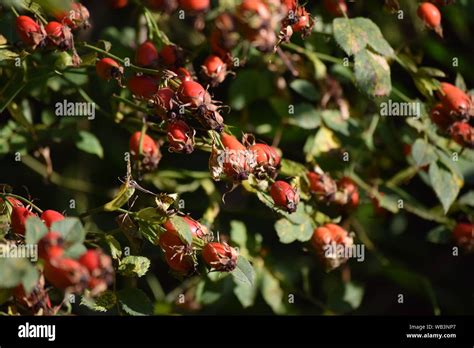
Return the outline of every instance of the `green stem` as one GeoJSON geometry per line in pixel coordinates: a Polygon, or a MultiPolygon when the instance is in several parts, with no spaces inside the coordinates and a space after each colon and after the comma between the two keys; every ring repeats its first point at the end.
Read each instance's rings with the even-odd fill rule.
{"type": "Polygon", "coordinates": [[[90,45],[84,42],[80,43],[78,43],[77,46],[87,48],[103,55],[113,59],[119,62],[126,67],[138,72],[141,72],[145,74],[158,75],[162,72],[158,70],[145,68],[137,66],[133,64],[126,65],[124,60],[104,50],[92,45],[90,45]]]}
{"type": "Polygon", "coordinates": [[[44,211],[42,210],[30,201],[25,198],[21,196],[9,193],[4,193],[6,194],[0,194],[0,196],[4,201],[8,202],[9,201],[4,198],[7,197],[11,197],[21,201],[32,207],[41,214],[44,211]]]}
{"type": "Polygon", "coordinates": [[[87,182],[78,179],[70,178],[65,178],[57,173],[53,172],[51,174],[48,178],[48,174],[46,166],[39,161],[32,157],[28,155],[24,155],[21,162],[28,167],[45,178],[49,179],[52,183],[58,186],[76,191],[86,193],[103,192],[102,189],[97,188],[87,182]]]}

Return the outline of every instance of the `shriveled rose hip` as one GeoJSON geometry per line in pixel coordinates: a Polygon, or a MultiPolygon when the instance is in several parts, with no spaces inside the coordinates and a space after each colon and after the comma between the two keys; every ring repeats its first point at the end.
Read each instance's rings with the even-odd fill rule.
{"type": "Polygon", "coordinates": [[[213,242],[206,244],[202,250],[202,256],[207,265],[213,269],[217,271],[224,272],[231,272],[236,268],[238,255],[237,251],[226,243],[213,242]]]}
{"type": "Polygon", "coordinates": [[[210,97],[208,93],[200,83],[194,81],[184,80],[179,88],[177,93],[178,97],[183,103],[188,104],[193,107],[198,107],[202,105],[210,102],[210,97]]]}
{"type": "Polygon", "coordinates": [[[46,260],[63,256],[64,252],[64,240],[61,234],[57,232],[52,231],[43,236],[38,243],[38,254],[39,258],[46,260]]]}
{"type": "Polygon", "coordinates": [[[111,58],[103,58],[96,62],[96,70],[97,74],[101,79],[105,80],[109,80],[112,78],[120,78],[123,74],[123,67],[113,59],[111,58]]]}
{"type": "Polygon", "coordinates": [[[23,42],[29,46],[31,46],[34,48],[40,44],[44,40],[45,32],[37,22],[30,17],[26,16],[20,16],[16,18],[16,29],[18,34],[23,42]]]}
{"type": "Polygon", "coordinates": [[[194,150],[194,130],[190,127],[182,120],[177,120],[169,122],[167,129],[167,135],[169,146],[170,151],[188,154],[192,153],[194,150]]]}
{"type": "Polygon", "coordinates": [[[53,258],[47,261],[44,266],[44,273],[46,280],[56,288],[61,290],[70,289],[74,292],[81,292],[86,288],[89,281],[89,271],[77,261],[69,258],[57,257],[58,258],[53,258]]]}
{"type": "Polygon", "coordinates": [[[345,253],[339,253],[337,249],[340,248],[348,248],[353,246],[353,240],[346,230],[335,224],[329,223],[315,229],[311,241],[311,243],[321,261],[326,267],[326,268],[331,270],[337,267],[348,260],[344,257],[345,253]]]}
{"type": "Polygon", "coordinates": [[[277,181],[273,183],[270,189],[270,193],[275,205],[286,210],[287,212],[292,213],[296,211],[299,200],[299,194],[291,185],[284,181],[277,181]]]}
{"type": "Polygon", "coordinates": [[[359,202],[359,193],[357,185],[353,182],[353,180],[347,177],[344,177],[339,180],[337,187],[346,195],[347,201],[346,199],[346,203],[349,207],[354,208],[358,206],[359,202]]]}
{"type": "Polygon", "coordinates": [[[277,152],[275,148],[266,144],[258,143],[249,147],[249,149],[255,156],[256,164],[262,166],[269,165],[273,167],[279,167],[281,159],[277,152]]]}
{"type": "Polygon", "coordinates": [[[457,87],[449,83],[443,82],[441,86],[440,92],[438,94],[443,104],[448,110],[461,115],[466,114],[470,110],[471,106],[471,100],[469,96],[463,91],[457,87]]]}

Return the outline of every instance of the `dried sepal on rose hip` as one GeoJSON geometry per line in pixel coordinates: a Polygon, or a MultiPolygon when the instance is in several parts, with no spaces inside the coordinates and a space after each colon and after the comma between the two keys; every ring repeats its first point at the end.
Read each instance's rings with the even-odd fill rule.
{"type": "Polygon", "coordinates": [[[90,26],[89,21],[90,14],[88,10],[85,6],[78,2],[73,2],[70,9],[67,11],[63,11],[52,14],[57,20],[73,29],[73,30],[81,28],[87,28],[90,26]]]}
{"type": "Polygon", "coordinates": [[[433,4],[429,2],[424,2],[419,5],[417,12],[419,18],[423,20],[423,21],[427,27],[433,30],[441,37],[443,37],[443,32],[441,24],[441,13],[439,9],[433,4]]]}
{"type": "Polygon", "coordinates": [[[169,144],[169,151],[174,152],[188,154],[192,153],[194,150],[194,137],[196,132],[193,128],[189,127],[187,123],[181,120],[173,120],[168,123],[167,129],[167,136],[169,144]]]}
{"type": "Polygon", "coordinates": [[[334,200],[335,195],[337,191],[337,187],[336,182],[332,179],[330,175],[324,172],[320,167],[316,167],[314,171],[309,172],[307,175],[307,180],[309,184],[309,190],[318,200],[325,201],[330,201],[334,200]]]}
{"type": "Polygon", "coordinates": [[[100,249],[90,249],[82,255],[79,259],[79,263],[85,267],[89,272],[89,276],[88,289],[91,290],[91,295],[95,296],[107,290],[108,286],[112,283],[114,275],[114,271],[111,257],[102,252],[100,249]]]}
{"type": "Polygon", "coordinates": [[[284,210],[289,213],[292,213],[296,211],[300,198],[297,189],[288,183],[280,180],[273,183],[270,188],[270,194],[274,202],[275,206],[284,210]]]}
{"type": "Polygon", "coordinates": [[[246,147],[248,152],[247,161],[248,166],[252,169],[251,171],[255,174],[257,178],[263,178],[267,175],[273,179],[276,178],[281,162],[281,158],[275,147],[262,143],[257,143],[254,136],[251,134],[244,134],[243,139],[243,143],[246,147]]]}
{"type": "Polygon", "coordinates": [[[219,56],[215,55],[210,55],[212,56],[207,57],[203,64],[201,68],[204,78],[208,81],[210,85],[214,87],[218,85],[224,81],[226,77],[230,72],[227,69],[227,65],[219,56]]]}
{"type": "Polygon", "coordinates": [[[358,188],[354,181],[348,177],[342,177],[337,184],[338,190],[336,193],[334,201],[337,205],[345,206],[352,209],[357,207],[359,204],[359,193],[358,188]]]}
{"type": "Polygon", "coordinates": [[[108,57],[100,59],[96,63],[96,72],[99,77],[100,78],[107,81],[113,78],[120,82],[123,76],[124,70],[122,66],[113,59],[108,57]]]}
{"type": "MultiPolygon", "coordinates": [[[[164,231],[158,238],[157,243],[165,253],[193,254],[193,250],[192,246],[182,239],[178,231],[177,227],[173,224],[173,220],[169,219],[163,224],[164,231]]],[[[191,232],[193,238],[196,238],[202,240],[206,240],[210,237],[210,233],[206,226],[205,226],[188,216],[179,217],[183,222],[187,224],[191,232]]]]}
{"type": "Polygon", "coordinates": [[[430,117],[433,122],[440,130],[445,131],[448,129],[452,122],[453,121],[451,117],[449,109],[445,107],[446,106],[442,103],[437,103],[432,108],[430,113],[430,117]]]}
{"type": "Polygon", "coordinates": [[[237,9],[237,16],[240,26],[240,31],[242,34],[254,47],[263,52],[272,52],[277,44],[277,37],[276,32],[282,15],[278,12],[283,10],[283,7],[274,7],[271,9],[268,3],[262,0],[243,0],[239,7],[237,9]]]}
{"type": "Polygon", "coordinates": [[[140,161],[142,168],[147,171],[151,171],[157,168],[162,156],[159,144],[152,138],[144,133],[142,138],[142,132],[138,131],[133,133],[130,139],[129,144],[130,152],[133,157],[136,161],[140,161]],[[141,145],[141,153],[140,150],[140,142],[142,142],[141,145]]]}
{"type": "Polygon", "coordinates": [[[456,118],[467,119],[472,115],[474,115],[474,112],[471,97],[459,88],[449,83],[442,82],[439,90],[437,94],[442,103],[444,107],[449,113],[452,118],[456,118]]]}
{"type": "Polygon", "coordinates": [[[183,65],[184,61],[184,55],[182,51],[178,46],[170,44],[171,45],[164,45],[159,52],[159,63],[164,66],[170,69],[178,68],[183,65]]]}
{"type": "Polygon", "coordinates": [[[55,21],[50,21],[45,27],[45,32],[46,32],[49,43],[57,47],[62,50],[67,50],[73,47],[73,38],[72,34],[71,29],[67,26],[55,21]]]}
{"type": "Polygon", "coordinates": [[[454,228],[452,233],[454,241],[457,245],[461,247],[468,252],[474,251],[474,224],[470,222],[458,222],[454,228]]]}
{"type": "Polygon", "coordinates": [[[27,294],[24,288],[21,284],[14,288],[13,292],[13,296],[17,304],[21,305],[23,307],[28,310],[29,314],[40,315],[55,315],[59,309],[59,307],[53,307],[49,296],[48,291],[45,286],[45,277],[41,274],[36,284],[31,292],[27,294]]]}
{"type": "Polygon", "coordinates": [[[347,261],[346,252],[339,252],[347,248],[352,248],[353,244],[353,238],[347,231],[338,225],[331,223],[329,223],[315,229],[311,239],[311,243],[318,257],[327,270],[332,270],[338,267],[347,261]]]}
{"type": "MultiPolygon", "coordinates": [[[[157,243],[161,248],[165,254],[165,260],[172,270],[178,273],[184,274],[188,274],[195,270],[194,251],[193,246],[189,244],[181,238],[176,226],[173,224],[173,220],[169,219],[163,225],[164,231],[158,238],[157,243]]],[[[206,226],[205,226],[188,216],[180,217],[180,219],[187,224],[191,232],[193,238],[206,241],[210,238],[210,233],[206,226]]]]}
{"type": "Polygon", "coordinates": [[[231,57],[231,50],[238,44],[240,40],[240,36],[238,33],[237,22],[234,16],[226,12],[224,12],[217,16],[214,22],[214,27],[212,31],[209,39],[212,52],[216,55],[222,58],[227,64],[228,57],[231,57]]]}
{"type": "Polygon", "coordinates": [[[448,131],[454,141],[463,147],[474,148],[474,127],[467,122],[459,121],[453,123],[450,127],[448,131]]]}
{"type": "Polygon", "coordinates": [[[44,274],[47,281],[54,287],[58,289],[74,293],[82,293],[87,288],[89,281],[89,273],[87,269],[76,260],[64,257],[55,257],[47,260],[44,264],[44,274]]]}
{"type": "Polygon", "coordinates": [[[172,113],[177,105],[177,103],[175,100],[175,91],[168,87],[164,87],[159,89],[153,97],[154,104],[155,106],[155,110],[157,114],[162,120],[166,120],[174,117],[172,113]]]}
{"type": "Polygon", "coordinates": [[[62,257],[64,254],[65,241],[61,234],[54,231],[50,231],[42,237],[38,243],[38,256],[39,258],[47,261],[54,258],[62,257]]]}
{"type": "Polygon", "coordinates": [[[251,154],[247,149],[237,138],[230,134],[222,132],[220,136],[220,140],[222,144],[221,150],[214,146],[211,153],[209,164],[211,174],[214,180],[220,180],[222,175],[236,183],[246,180],[253,169],[252,166],[252,158],[251,154]]]}
{"type": "Polygon", "coordinates": [[[33,18],[23,15],[16,18],[16,29],[18,34],[21,39],[25,44],[33,49],[39,46],[42,46],[47,35],[45,30],[43,26],[36,22],[33,18]]]}
{"type": "Polygon", "coordinates": [[[238,253],[236,249],[228,245],[227,243],[212,242],[205,245],[202,250],[202,256],[206,264],[212,269],[216,271],[223,272],[231,272],[236,268],[237,264],[238,253]]]}

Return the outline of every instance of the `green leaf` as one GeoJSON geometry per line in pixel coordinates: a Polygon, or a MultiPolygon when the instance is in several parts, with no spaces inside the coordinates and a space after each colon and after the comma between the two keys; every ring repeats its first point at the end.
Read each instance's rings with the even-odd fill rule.
{"type": "Polygon", "coordinates": [[[278,235],[279,239],[281,243],[288,244],[298,240],[303,242],[308,241],[311,237],[313,233],[313,228],[310,217],[306,214],[306,219],[302,222],[298,224],[295,224],[285,218],[278,220],[275,224],[275,229],[278,235]]]}
{"type": "Polygon", "coordinates": [[[237,262],[237,267],[231,272],[233,277],[236,282],[238,282],[246,284],[250,286],[253,286],[255,278],[255,272],[251,264],[244,257],[240,256],[239,255],[237,262]]]}
{"type": "Polygon", "coordinates": [[[120,262],[118,269],[121,274],[125,276],[132,277],[136,276],[141,277],[146,274],[150,266],[150,261],[148,258],[141,256],[128,256],[123,259],[120,262]]]}
{"type": "Polygon", "coordinates": [[[460,197],[458,201],[458,203],[464,205],[468,205],[472,207],[474,207],[474,191],[470,191],[460,197]]]}
{"type": "Polygon", "coordinates": [[[231,234],[231,240],[239,246],[241,250],[246,249],[247,239],[247,230],[245,224],[241,221],[232,220],[230,223],[231,229],[230,236],[231,234]]]}
{"type": "Polygon", "coordinates": [[[116,238],[109,234],[105,236],[105,240],[110,249],[111,257],[114,259],[120,259],[122,255],[122,251],[120,243],[118,242],[116,238]]]}
{"type": "Polygon", "coordinates": [[[329,128],[346,136],[350,136],[349,129],[349,124],[348,120],[344,120],[339,110],[324,110],[321,112],[321,116],[325,125],[329,128]]]}
{"type": "Polygon", "coordinates": [[[186,244],[191,245],[193,240],[192,233],[190,227],[183,217],[178,216],[174,216],[169,219],[178,233],[182,241],[188,243],[186,244]]]}
{"type": "Polygon", "coordinates": [[[328,296],[328,306],[336,312],[341,314],[350,312],[358,308],[362,301],[364,293],[364,287],[353,282],[346,283],[341,281],[335,277],[330,277],[326,279],[324,285],[324,289],[328,296]]]}
{"type": "Polygon", "coordinates": [[[64,255],[69,258],[78,259],[86,252],[87,252],[87,248],[81,243],[75,243],[66,250],[64,255]]]}
{"type": "Polygon", "coordinates": [[[249,285],[245,283],[241,282],[236,282],[236,286],[235,286],[233,291],[235,295],[238,299],[242,306],[242,307],[246,308],[251,307],[254,303],[256,298],[257,292],[257,287],[249,285]]]}
{"type": "Polygon", "coordinates": [[[307,162],[311,162],[312,159],[320,155],[331,151],[340,148],[341,144],[339,140],[336,136],[332,130],[322,125],[317,131],[315,135],[308,137],[303,149],[306,155],[307,162]]]}
{"type": "Polygon", "coordinates": [[[283,303],[283,299],[284,293],[282,289],[279,281],[274,275],[264,268],[262,272],[261,289],[262,295],[265,301],[272,309],[276,314],[283,314],[285,310],[283,303]]]}
{"type": "Polygon", "coordinates": [[[30,217],[26,220],[25,229],[25,242],[30,245],[37,244],[42,237],[48,232],[48,228],[39,217],[33,216],[35,217],[30,217]]]}
{"type": "Polygon", "coordinates": [[[377,97],[390,95],[392,85],[391,87],[390,67],[384,57],[373,53],[367,50],[362,50],[355,55],[355,66],[354,68],[356,81],[361,91],[370,96],[375,96],[377,97]]]}
{"type": "Polygon", "coordinates": [[[294,108],[294,114],[288,120],[289,124],[297,126],[304,129],[314,129],[318,127],[321,123],[321,119],[319,114],[313,105],[306,103],[297,104],[294,108]]]}
{"type": "Polygon", "coordinates": [[[115,195],[115,196],[113,200],[109,202],[104,205],[104,210],[109,211],[114,211],[120,208],[128,202],[129,200],[133,195],[135,191],[135,187],[133,186],[132,186],[128,181],[121,185],[119,192],[115,195]]]}
{"type": "Polygon", "coordinates": [[[286,159],[282,159],[281,162],[281,167],[280,171],[281,175],[286,176],[293,177],[303,175],[307,172],[305,166],[297,162],[286,159]]]}
{"type": "Polygon", "coordinates": [[[320,94],[319,93],[316,89],[313,84],[306,80],[300,79],[296,79],[290,83],[290,88],[294,90],[294,91],[302,96],[307,99],[314,102],[320,98],[320,94]]]}
{"type": "Polygon", "coordinates": [[[434,147],[423,139],[419,138],[415,142],[412,147],[411,153],[413,158],[415,162],[418,167],[422,167],[430,164],[437,160],[437,156],[434,147]]]}
{"type": "Polygon", "coordinates": [[[151,315],[153,312],[153,307],[152,303],[149,299],[144,292],[136,288],[127,288],[117,292],[117,296],[123,310],[128,314],[134,316],[138,316],[151,315]]]}
{"type": "Polygon", "coordinates": [[[79,131],[79,135],[78,133],[79,138],[76,142],[76,144],[77,148],[87,153],[95,155],[102,159],[103,157],[103,150],[102,146],[100,142],[94,134],[84,131],[79,131]]]}
{"type": "Polygon", "coordinates": [[[86,235],[86,231],[85,231],[81,222],[78,218],[71,217],[67,217],[60,221],[54,222],[51,227],[51,230],[55,231],[61,234],[66,242],[70,244],[77,244],[75,243],[81,244],[83,243],[86,235]]]}
{"type": "Polygon", "coordinates": [[[273,90],[272,75],[266,70],[246,69],[239,72],[239,73],[235,79],[231,84],[229,88],[229,99],[231,107],[236,110],[240,110],[257,100],[267,98],[272,95],[273,90]]]}
{"type": "Polygon", "coordinates": [[[447,228],[443,225],[440,225],[429,231],[427,235],[427,240],[433,243],[440,244],[446,244],[450,241],[452,236],[452,232],[447,228]]]}
{"type": "Polygon", "coordinates": [[[16,58],[19,56],[18,53],[11,51],[5,48],[1,49],[0,50],[0,61],[7,60],[11,60],[16,58]]]}
{"type": "Polygon", "coordinates": [[[114,292],[108,290],[101,294],[95,298],[85,297],[83,296],[80,304],[85,306],[94,311],[99,312],[106,312],[111,309],[116,305],[117,301],[117,297],[114,292]]]}
{"type": "Polygon", "coordinates": [[[435,162],[430,165],[429,174],[430,180],[433,188],[443,207],[444,213],[446,214],[459,193],[460,189],[462,185],[462,180],[453,173],[438,166],[436,162],[435,162]]]}
{"type": "MultiPolygon", "coordinates": [[[[2,257],[0,260],[0,278],[1,280],[0,287],[5,288],[13,288],[20,284],[24,282],[27,287],[25,291],[29,292],[33,288],[35,280],[37,281],[38,277],[37,271],[33,264],[26,258],[2,257]]],[[[1,246],[4,247],[5,243],[1,246]]]]}
{"type": "Polygon", "coordinates": [[[356,54],[369,46],[378,53],[384,56],[392,56],[395,52],[384,38],[378,26],[369,19],[359,17],[350,19],[344,18],[338,18],[333,20],[333,29],[335,40],[349,56],[356,54]]]}

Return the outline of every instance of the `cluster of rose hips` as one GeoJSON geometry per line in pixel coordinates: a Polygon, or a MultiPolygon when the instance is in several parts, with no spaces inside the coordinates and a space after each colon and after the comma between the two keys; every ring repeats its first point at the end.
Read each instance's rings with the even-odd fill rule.
{"type": "Polygon", "coordinates": [[[89,13],[86,7],[77,2],[71,4],[71,11],[59,11],[51,14],[57,21],[50,21],[45,25],[28,16],[24,15],[18,16],[16,20],[16,29],[19,36],[25,45],[32,49],[41,48],[51,48],[58,49],[62,51],[66,51],[72,49],[72,62],[75,66],[80,64],[80,59],[75,50],[72,31],[88,26],[89,13]]]}
{"type": "MultiPolygon", "coordinates": [[[[145,0],[144,4],[152,10],[164,12],[170,14],[174,12],[179,9],[193,13],[198,13],[207,11],[210,7],[210,0],[145,0]]],[[[124,8],[129,4],[129,0],[108,0],[109,5],[113,8],[124,8]]]]}
{"type": "MultiPolygon", "coordinates": [[[[137,48],[135,61],[138,66],[145,68],[157,69],[158,75],[136,74],[128,79],[127,87],[135,97],[153,105],[153,114],[157,116],[166,132],[170,151],[180,153],[189,154],[194,151],[196,129],[209,130],[220,132],[224,129],[224,120],[220,112],[221,108],[220,103],[213,100],[210,94],[193,76],[185,66],[183,51],[175,45],[165,45],[159,50],[153,42],[147,40],[137,48]]],[[[141,157],[144,169],[149,170],[155,169],[161,157],[159,144],[148,135],[139,132],[132,135],[130,139],[130,150],[136,160],[141,157]],[[140,142],[143,146],[140,152],[140,142]]],[[[205,60],[201,68],[204,81],[213,86],[223,81],[228,72],[227,66],[219,57],[212,55],[205,60]]],[[[123,75],[123,67],[113,59],[107,57],[99,60],[96,64],[97,75],[106,81],[112,78],[121,79],[123,75]]]]}
{"type": "Polygon", "coordinates": [[[210,35],[210,43],[212,51],[225,61],[232,57],[232,51],[243,38],[249,42],[255,47],[263,52],[273,52],[280,41],[288,41],[295,32],[301,33],[303,37],[309,35],[315,22],[305,8],[299,4],[297,0],[243,0],[234,12],[223,12],[215,19],[215,23],[210,35]]]}
{"type": "Polygon", "coordinates": [[[443,82],[439,91],[437,94],[439,102],[434,105],[430,113],[432,121],[437,125],[440,130],[451,136],[454,141],[463,147],[474,148],[474,128],[472,124],[474,120],[474,112],[473,103],[471,97],[459,88],[449,83],[443,82]]]}
{"type": "Polygon", "coordinates": [[[166,262],[173,271],[181,275],[189,275],[197,270],[198,263],[197,258],[198,251],[200,251],[201,256],[205,263],[211,270],[221,272],[232,272],[237,266],[238,251],[224,242],[212,242],[213,236],[205,226],[188,216],[174,217],[179,219],[188,226],[194,241],[190,244],[182,239],[178,231],[179,227],[175,226],[172,219],[168,219],[162,226],[164,230],[158,237],[157,243],[161,248],[164,253],[166,262]]]}
{"type": "MultiPolygon", "coordinates": [[[[31,293],[26,294],[22,284],[13,290],[13,294],[16,300],[24,307],[36,313],[40,311],[46,314],[51,314],[56,310],[51,306],[48,291],[45,287],[45,281],[57,289],[71,293],[83,293],[86,289],[90,290],[90,295],[94,296],[106,290],[113,280],[113,270],[111,258],[98,249],[89,249],[77,260],[65,256],[65,252],[70,245],[64,240],[61,234],[51,229],[54,223],[65,219],[64,215],[54,210],[44,210],[39,217],[49,230],[38,242],[38,257],[43,265],[41,277],[31,293]]],[[[17,235],[19,243],[23,238],[26,231],[26,223],[28,218],[38,216],[29,207],[25,207],[23,203],[16,198],[8,196],[6,200],[11,207],[10,222],[12,232],[17,235]]]]}

